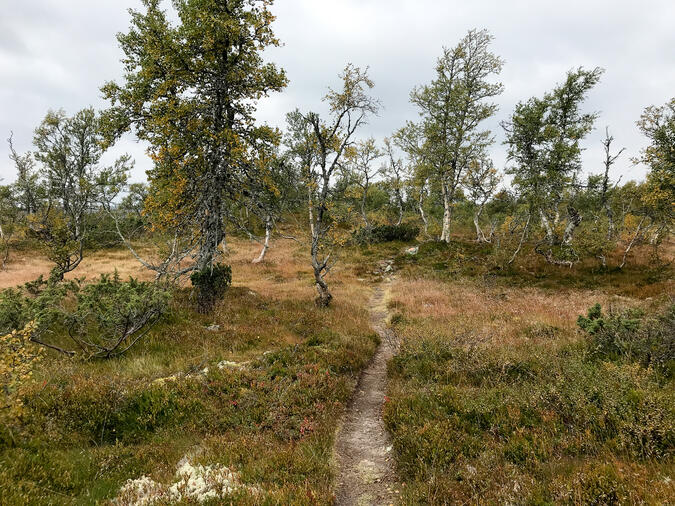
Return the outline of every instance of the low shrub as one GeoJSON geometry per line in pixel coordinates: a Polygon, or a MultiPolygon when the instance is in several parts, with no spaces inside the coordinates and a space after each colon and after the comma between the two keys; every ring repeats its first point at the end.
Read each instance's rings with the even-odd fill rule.
{"type": "Polygon", "coordinates": [[[672,377],[675,373],[675,304],[670,305],[663,314],[648,319],[640,310],[629,310],[618,313],[603,314],[601,305],[597,304],[590,308],[586,316],[579,316],[577,323],[587,334],[587,343],[592,356],[602,359],[615,361],[622,360],[639,363],[644,367],[652,367],[667,377],[672,377]]]}
{"type": "Polygon", "coordinates": [[[613,465],[609,464],[602,464],[595,466],[587,466],[575,474],[571,482],[564,484],[558,492],[556,499],[560,502],[572,504],[598,505],[628,504],[636,502],[631,499],[630,488],[622,479],[613,465]]]}
{"type": "Polygon", "coordinates": [[[155,284],[137,281],[133,278],[123,282],[116,271],[112,276],[103,274],[96,282],[84,285],[81,280],[63,282],[45,281],[40,278],[17,289],[7,289],[0,293],[0,333],[7,333],[24,328],[31,321],[33,330],[28,338],[36,343],[73,355],[76,353],[57,346],[60,341],[74,340],[87,357],[107,358],[124,353],[143,336],[167,309],[170,296],[166,290],[155,284]],[[54,344],[44,342],[44,335],[49,335],[54,344]]]}
{"type": "Polygon", "coordinates": [[[19,289],[14,289],[10,288],[0,292],[0,333],[8,333],[23,327],[29,319],[29,305],[27,299],[19,289]]]}
{"type": "MultiPolygon", "coordinates": [[[[675,417],[672,381],[632,360],[589,359],[587,341],[555,342],[565,331],[541,322],[523,327],[524,339],[516,343],[500,343],[487,347],[467,345],[455,335],[426,330],[417,319],[409,317],[395,327],[402,340],[400,351],[389,364],[390,387],[384,410],[385,423],[390,431],[401,480],[406,482],[405,504],[443,504],[448,497],[457,502],[540,504],[564,503],[587,504],[617,504],[647,497],[657,502],[663,491],[641,489],[636,478],[624,478],[622,473],[614,473],[612,468],[600,469],[603,462],[629,462],[641,473],[657,473],[661,465],[668,467],[675,444],[675,417]]],[[[636,311],[608,316],[594,307],[583,323],[595,330],[587,339],[595,339],[612,329],[643,336],[652,352],[650,366],[668,339],[672,340],[672,307],[665,314],[651,319],[636,311]]]]}
{"type": "Polygon", "coordinates": [[[197,307],[200,313],[210,313],[218,300],[222,298],[231,283],[232,272],[230,265],[220,264],[216,264],[202,270],[192,273],[190,278],[193,286],[196,292],[197,307]]]}
{"type": "Polygon", "coordinates": [[[4,444],[8,440],[13,438],[11,426],[15,424],[24,414],[24,405],[22,397],[31,378],[36,364],[43,358],[43,350],[29,343],[29,338],[34,329],[34,325],[31,321],[22,331],[14,331],[0,337],[0,427],[0,444],[4,444]]]}
{"type": "Polygon", "coordinates": [[[119,355],[131,348],[168,309],[169,293],[157,285],[131,278],[126,282],[121,281],[116,271],[113,276],[103,274],[97,282],[85,286],[77,295],[77,309],[65,317],[69,335],[85,350],[93,357],[106,358],[119,355]]]}
{"type": "Polygon", "coordinates": [[[396,241],[407,242],[415,240],[420,232],[419,227],[402,223],[401,225],[380,225],[370,228],[364,227],[359,229],[352,234],[353,241],[357,244],[370,244],[396,241]]]}
{"type": "Polygon", "coordinates": [[[36,331],[38,332],[56,323],[64,314],[64,301],[68,296],[78,292],[80,288],[80,280],[57,283],[45,281],[42,276],[20,287],[7,289],[0,292],[0,333],[7,333],[24,328],[30,322],[34,322],[36,331]]]}

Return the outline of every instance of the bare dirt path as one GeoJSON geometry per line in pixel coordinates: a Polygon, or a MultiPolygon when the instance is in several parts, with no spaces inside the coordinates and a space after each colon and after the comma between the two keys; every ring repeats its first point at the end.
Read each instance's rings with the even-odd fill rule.
{"type": "Polygon", "coordinates": [[[371,299],[369,306],[373,328],[381,336],[381,342],[369,366],[363,371],[353,399],[346,412],[342,427],[338,434],[336,444],[336,457],[339,469],[337,485],[336,504],[340,506],[364,505],[389,505],[394,503],[398,494],[398,487],[395,480],[391,443],[382,418],[382,410],[385,397],[387,378],[386,364],[394,354],[396,345],[394,336],[387,326],[386,289],[378,285],[371,299]]]}

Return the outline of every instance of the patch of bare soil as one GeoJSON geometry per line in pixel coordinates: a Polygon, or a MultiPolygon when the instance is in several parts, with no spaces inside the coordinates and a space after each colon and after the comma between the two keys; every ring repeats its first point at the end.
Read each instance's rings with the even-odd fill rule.
{"type": "Polygon", "coordinates": [[[393,457],[391,443],[382,418],[387,382],[387,363],[394,354],[396,346],[395,336],[387,326],[386,290],[378,286],[370,301],[369,307],[373,329],[381,336],[381,342],[371,363],[363,372],[352,401],[346,412],[342,427],[338,434],[335,449],[339,472],[337,481],[336,504],[341,506],[362,505],[389,505],[394,503],[398,494],[398,488],[393,467],[393,457]]]}

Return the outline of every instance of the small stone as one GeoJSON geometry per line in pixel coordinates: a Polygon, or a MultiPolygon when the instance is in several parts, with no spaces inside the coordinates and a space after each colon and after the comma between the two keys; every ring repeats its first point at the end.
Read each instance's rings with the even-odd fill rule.
{"type": "Polygon", "coordinates": [[[221,328],[221,326],[217,324],[213,324],[211,325],[206,327],[206,330],[213,332],[219,331],[221,328]]]}

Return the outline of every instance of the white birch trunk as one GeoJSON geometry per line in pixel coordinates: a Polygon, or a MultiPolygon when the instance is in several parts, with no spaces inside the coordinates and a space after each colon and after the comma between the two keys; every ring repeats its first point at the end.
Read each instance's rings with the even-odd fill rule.
{"type": "Polygon", "coordinates": [[[269,248],[272,226],[272,221],[269,215],[266,219],[265,228],[266,229],[265,234],[265,238],[262,249],[258,257],[251,262],[257,264],[263,262],[266,254],[269,248]]]}
{"type": "Polygon", "coordinates": [[[546,236],[547,242],[551,245],[553,245],[555,241],[555,236],[551,225],[543,210],[540,209],[539,212],[542,224],[546,232],[546,236]]]}
{"type": "Polygon", "coordinates": [[[447,182],[443,182],[442,189],[443,187],[443,196],[444,210],[442,227],[442,231],[441,235],[440,240],[449,243],[450,241],[450,233],[451,211],[451,206],[449,190],[447,182]]]}

